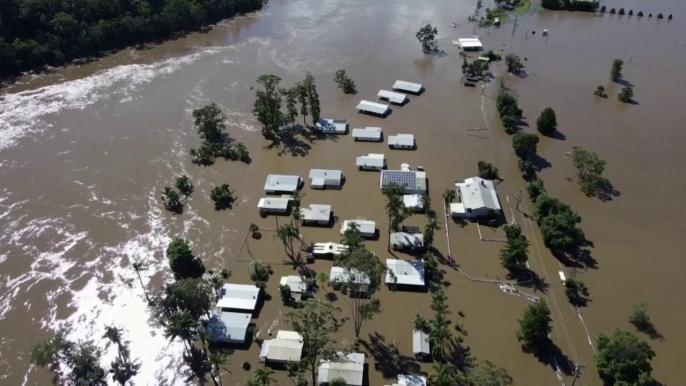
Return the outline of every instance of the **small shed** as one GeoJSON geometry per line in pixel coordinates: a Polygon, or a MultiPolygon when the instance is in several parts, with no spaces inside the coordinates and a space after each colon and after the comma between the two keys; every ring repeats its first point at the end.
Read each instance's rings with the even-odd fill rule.
{"type": "Polygon", "coordinates": [[[367,220],[363,220],[358,219],[354,220],[346,220],[342,222],[340,229],[340,234],[344,235],[345,231],[353,224],[357,225],[357,227],[362,237],[369,238],[373,238],[376,234],[376,228],[375,221],[367,220]]]}
{"type": "Polygon", "coordinates": [[[429,358],[431,354],[430,349],[429,333],[421,330],[413,330],[413,352],[415,356],[418,360],[425,360],[429,358]]]}
{"type": "Polygon", "coordinates": [[[413,134],[399,134],[388,137],[388,144],[389,148],[394,149],[414,149],[416,146],[414,136],[413,134]]]}
{"type": "Polygon", "coordinates": [[[386,262],[387,269],[386,278],[386,283],[404,286],[425,286],[425,269],[423,261],[411,261],[392,259],[387,259],[386,262]]]}
{"type": "Polygon", "coordinates": [[[291,275],[285,276],[280,278],[280,286],[289,286],[292,295],[295,300],[300,300],[307,292],[308,287],[301,276],[291,275]]]}
{"type": "Polygon", "coordinates": [[[423,88],[422,84],[415,83],[399,80],[397,80],[394,84],[392,88],[392,89],[415,94],[419,94],[423,88]]]}
{"type": "Polygon", "coordinates": [[[322,225],[326,225],[330,223],[331,219],[331,205],[310,204],[308,208],[301,208],[302,217],[302,221],[303,225],[312,224],[322,225]]]}
{"type": "Polygon", "coordinates": [[[364,128],[354,128],[352,131],[352,135],[355,141],[378,142],[382,141],[383,137],[382,131],[380,127],[368,127],[364,128]]]}
{"type": "Polygon", "coordinates": [[[364,370],[365,354],[361,353],[348,353],[338,352],[336,358],[331,360],[321,360],[318,370],[318,385],[326,385],[335,379],[343,379],[348,386],[362,386],[364,381],[364,370]]]}
{"type": "Polygon", "coordinates": [[[220,293],[220,297],[216,305],[216,308],[226,311],[236,310],[247,311],[251,312],[255,310],[260,293],[260,289],[253,284],[239,284],[225,283],[221,289],[220,293]]]}
{"type": "Polygon", "coordinates": [[[404,104],[407,100],[407,95],[404,94],[391,91],[384,90],[380,90],[378,94],[378,98],[387,100],[391,103],[397,104],[400,105],[404,104]]]}
{"type": "Polygon", "coordinates": [[[420,212],[424,210],[424,196],[420,194],[413,194],[409,195],[403,195],[403,202],[405,207],[409,209],[414,209],[420,212]]]}
{"type": "Polygon", "coordinates": [[[288,212],[290,202],[293,197],[286,195],[282,195],[282,197],[268,197],[259,199],[258,208],[261,210],[268,213],[284,213],[288,212]]]}
{"type": "Polygon", "coordinates": [[[319,119],[316,125],[317,128],[320,132],[328,134],[347,134],[348,122],[346,119],[319,119]]]}
{"type": "Polygon", "coordinates": [[[369,277],[365,274],[353,269],[348,270],[342,267],[337,267],[335,266],[331,268],[329,279],[329,282],[333,285],[347,283],[352,283],[356,286],[355,291],[359,293],[365,293],[368,291],[368,287],[371,282],[369,277]]]}
{"type": "Polygon", "coordinates": [[[302,182],[301,177],[296,175],[281,175],[271,174],[267,176],[267,177],[264,189],[268,194],[286,193],[295,193],[299,188],[302,182]]]}
{"type": "Polygon", "coordinates": [[[386,165],[385,157],[384,154],[378,154],[370,153],[369,155],[357,157],[356,162],[356,166],[358,166],[359,170],[371,170],[382,171],[386,165]]]}
{"type": "Polygon", "coordinates": [[[364,100],[363,100],[355,107],[361,112],[368,113],[374,115],[380,116],[384,116],[388,113],[390,109],[388,105],[383,104],[364,100]]]}
{"type": "Polygon", "coordinates": [[[220,311],[215,311],[209,320],[207,327],[208,332],[212,335],[215,340],[226,343],[244,343],[249,325],[251,321],[251,314],[245,313],[228,312],[220,311]]]}
{"type": "Polygon", "coordinates": [[[267,364],[282,364],[290,362],[297,362],[301,359],[303,347],[303,339],[301,335],[293,331],[285,331],[279,330],[275,339],[267,340],[264,341],[260,352],[260,361],[267,364]]]}
{"type": "Polygon", "coordinates": [[[310,169],[309,177],[311,180],[311,187],[314,189],[323,189],[329,186],[332,187],[340,187],[342,184],[345,176],[341,170],[310,169]]]}

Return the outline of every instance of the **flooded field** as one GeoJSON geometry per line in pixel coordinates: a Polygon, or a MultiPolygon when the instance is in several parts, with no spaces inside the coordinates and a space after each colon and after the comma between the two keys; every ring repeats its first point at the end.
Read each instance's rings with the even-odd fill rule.
{"type": "MultiPolygon", "coordinates": [[[[677,361],[686,353],[683,326],[685,285],[678,275],[686,269],[681,223],[686,215],[679,199],[686,195],[686,177],[682,172],[686,134],[681,128],[684,69],[686,65],[686,6],[678,1],[623,1],[622,8],[674,15],[674,20],[546,11],[520,16],[513,34],[513,19],[486,31],[467,21],[475,1],[430,1],[274,0],[261,12],[222,23],[210,31],[139,51],[126,51],[87,65],[56,70],[53,74],[25,78],[0,94],[0,329],[0,384],[44,385],[50,374],[29,364],[30,347],[64,327],[72,339],[97,339],[111,323],[125,328],[133,355],[143,363],[135,385],[181,385],[181,343],[167,341],[152,318],[130,262],[138,259],[148,263],[142,278],[151,291],[172,278],[163,252],[172,237],[186,236],[209,268],[232,270],[232,282],[249,284],[248,255],[242,248],[250,222],[269,229],[286,218],[259,218],[257,207],[267,173],[296,174],[306,178],[311,168],[342,169],[348,178],[342,190],[313,191],[306,182],[304,204],[330,204],[339,221],[363,216],[376,221],[381,237],[365,244],[383,259],[393,257],[386,251],[388,225],[377,172],[358,172],[354,157],[385,152],[389,168],[397,170],[402,162],[426,168],[434,208],[441,214],[442,192],[456,181],[474,176],[479,159],[498,164],[505,180],[496,187],[508,220],[518,220],[532,244],[530,266],[549,286],[523,290],[547,300],[553,312],[553,338],[565,371],[575,362],[587,365],[577,385],[600,385],[588,340],[619,327],[634,330],[627,320],[633,304],[646,302],[661,339],[648,339],[656,353],[653,376],[664,385],[678,385],[686,375],[677,361]],[[535,120],[546,106],[557,111],[560,136],[540,140],[539,154],[551,165],[539,173],[549,191],[580,213],[596,267],[575,271],[589,287],[592,301],[582,311],[585,327],[568,306],[557,273],[562,268],[543,244],[537,226],[523,215],[533,210],[526,197],[517,210],[509,210],[523,186],[508,136],[499,125],[493,104],[503,74],[506,86],[518,95],[530,131],[535,131],[535,120]],[[386,136],[412,132],[419,148],[415,151],[391,150],[384,144],[354,142],[349,135],[301,144],[297,149],[269,149],[251,112],[257,76],[276,73],[286,88],[303,78],[306,70],[315,74],[324,118],[348,118],[351,127],[381,126],[386,136]],[[212,102],[223,106],[230,135],[247,145],[253,161],[250,165],[220,161],[208,168],[192,166],[187,151],[199,144],[190,111],[212,102]],[[461,87],[461,58],[450,40],[478,34],[487,49],[516,53],[525,60],[525,77],[506,76],[504,63],[490,67],[496,78],[483,90],[461,87]],[[576,187],[571,161],[563,156],[575,146],[596,150],[608,163],[606,175],[620,194],[609,202],[587,197],[576,187]],[[396,79],[422,83],[427,90],[383,119],[357,114],[355,107],[360,99],[374,100],[379,89],[389,89],[396,79]],[[182,216],[163,211],[158,192],[183,172],[189,175],[197,188],[182,216]],[[624,80],[634,86],[636,105],[626,105],[615,100],[621,86],[608,81],[613,59],[624,59],[624,80]],[[215,211],[208,195],[213,186],[228,182],[239,198],[233,210],[215,211]],[[440,55],[424,56],[414,34],[426,22],[437,26],[440,55]],[[332,74],[342,67],[357,84],[358,95],[344,95],[335,85],[332,74]],[[592,95],[597,85],[604,85],[610,97],[602,100],[592,95]],[[475,137],[466,130],[487,127],[475,137]],[[551,32],[547,40],[539,35],[544,27],[551,32]]],[[[441,265],[453,317],[468,333],[464,343],[476,358],[507,368],[517,385],[558,385],[553,365],[522,352],[515,336],[517,321],[528,304],[525,298],[506,295],[494,284],[471,281],[452,267],[441,265]]],[[[411,319],[416,311],[430,317],[430,294],[384,290],[379,294],[383,312],[361,329],[370,386],[391,384],[400,372],[431,372],[431,365],[412,360],[411,319]]],[[[448,220],[452,256],[464,272],[478,279],[505,279],[498,257],[501,242],[480,240],[475,224],[463,226],[448,220]]],[[[262,240],[249,240],[250,253],[272,264],[275,272],[266,289],[274,298],[266,302],[255,322],[262,331],[285,324],[277,287],[279,276],[294,274],[281,242],[265,231],[262,240]]],[[[243,361],[258,364],[259,348],[254,342],[249,350],[235,350],[224,384],[242,384],[253,374],[239,369],[243,361]]],[[[301,227],[306,242],[340,241],[339,223],[330,228],[301,227]]],[[[436,238],[437,249],[448,259],[443,217],[436,238]]],[[[329,271],[332,262],[323,260],[308,266],[315,271],[329,271]]],[[[502,238],[502,231],[482,227],[483,238],[502,238]]],[[[353,327],[347,324],[338,339],[353,341],[353,327]]],[[[427,216],[416,215],[404,223],[423,227],[427,216]]],[[[284,371],[275,375],[280,385],[292,384],[284,371]]],[[[349,312],[344,296],[335,302],[349,312]]],[[[116,352],[107,350],[107,365],[116,352]]]]}

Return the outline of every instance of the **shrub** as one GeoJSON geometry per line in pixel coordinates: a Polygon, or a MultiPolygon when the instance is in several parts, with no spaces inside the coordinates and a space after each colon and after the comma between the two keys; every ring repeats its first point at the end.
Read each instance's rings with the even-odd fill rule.
{"type": "Polygon", "coordinates": [[[616,14],[616,12],[615,8],[612,8],[610,11],[611,14],[616,14]]]}
{"type": "Polygon", "coordinates": [[[281,299],[283,303],[285,306],[289,306],[293,304],[294,299],[292,295],[291,288],[287,285],[280,285],[279,288],[281,299]]]}
{"type": "Polygon", "coordinates": [[[624,8],[620,8],[618,12],[619,15],[624,15],[625,13],[625,12],[624,8]]]}
{"type": "Polygon", "coordinates": [[[606,11],[606,6],[604,5],[600,8],[600,12],[603,13],[607,12],[606,11]]]}
{"type": "Polygon", "coordinates": [[[661,13],[660,12],[657,16],[658,19],[663,19],[663,14],[661,13]]]}
{"type": "Polygon", "coordinates": [[[603,86],[601,85],[599,85],[594,93],[597,96],[602,97],[604,98],[608,96],[605,94],[605,90],[603,86]]]}
{"type": "Polygon", "coordinates": [[[639,331],[644,331],[648,329],[653,325],[647,312],[648,306],[646,303],[639,303],[633,307],[632,312],[629,318],[630,323],[634,325],[639,331]]]}
{"type": "Polygon", "coordinates": [[[249,271],[251,280],[258,282],[259,281],[267,282],[269,278],[269,272],[271,268],[268,264],[259,260],[253,260],[249,266],[249,271]]]}
{"type": "Polygon", "coordinates": [[[624,87],[622,89],[618,95],[618,98],[621,102],[628,103],[632,102],[633,98],[633,89],[630,87],[624,87]]]}
{"type": "Polygon", "coordinates": [[[539,117],[536,122],[538,131],[542,134],[548,136],[552,135],[555,131],[557,127],[556,114],[552,108],[548,107],[549,108],[544,109],[539,117]]]}
{"type": "Polygon", "coordinates": [[[477,167],[478,165],[478,176],[483,179],[494,180],[499,179],[499,172],[498,168],[491,164],[487,162],[483,161],[479,161],[477,167]]]}
{"type": "Polygon", "coordinates": [[[637,16],[642,17],[644,16],[643,12],[641,11],[640,10],[637,14],[637,16]]]}
{"type": "Polygon", "coordinates": [[[629,16],[633,16],[633,10],[630,10],[628,13],[629,16]]]}

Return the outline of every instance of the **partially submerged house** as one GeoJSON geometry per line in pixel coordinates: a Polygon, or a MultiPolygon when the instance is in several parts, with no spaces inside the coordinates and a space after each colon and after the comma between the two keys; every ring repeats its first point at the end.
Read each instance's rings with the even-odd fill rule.
{"type": "Polygon", "coordinates": [[[271,174],[267,176],[266,182],[264,188],[267,194],[288,193],[295,193],[300,188],[302,181],[301,177],[296,175],[281,175],[271,174]]]}
{"type": "Polygon", "coordinates": [[[339,289],[341,284],[351,284],[355,287],[348,290],[353,290],[358,293],[367,293],[369,289],[369,284],[371,284],[370,278],[365,273],[352,269],[348,270],[342,267],[333,266],[330,272],[329,281],[334,289],[339,289]]]}
{"type": "Polygon", "coordinates": [[[347,134],[348,122],[346,119],[319,119],[316,125],[317,128],[320,132],[328,134],[347,134]]]}
{"type": "Polygon", "coordinates": [[[467,179],[463,182],[455,184],[458,202],[450,204],[451,216],[462,218],[479,219],[495,218],[502,214],[502,209],[492,180],[487,180],[477,177],[467,179]]]}
{"type": "Polygon", "coordinates": [[[422,84],[415,83],[399,80],[397,80],[394,84],[392,88],[394,90],[398,90],[404,92],[416,94],[419,94],[422,90],[423,87],[422,84]]]}
{"type": "Polygon", "coordinates": [[[224,311],[239,311],[251,313],[255,310],[260,294],[260,289],[253,284],[239,284],[225,283],[222,287],[220,293],[220,297],[215,307],[224,311]]]}
{"type": "Polygon", "coordinates": [[[386,115],[390,110],[389,106],[384,104],[363,100],[355,107],[361,112],[362,112],[382,117],[386,115]]]}
{"type": "Polygon", "coordinates": [[[408,209],[414,209],[420,212],[424,211],[424,196],[419,194],[412,194],[408,195],[403,195],[403,200],[404,206],[408,209]]]}
{"type": "Polygon", "coordinates": [[[380,180],[380,188],[383,188],[391,184],[396,184],[401,187],[403,194],[418,194],[425,195],[427,192],[427,179],[426,172],[422,171],[402,170],[382,170],[380,180]]]}
{"type": "Polygon", "coordinates": [[[301,208],[302,218],[302,225],[326,225],[330,224],[331,220],[331,205],[311,204],[306,208],[301,208]]]}
{"type": "Polygon", "coordinates": [[[407,95],[400,93],[394,92],[392,91],[380,90],[377,96],[381,99],[387,100],[391,103],[397,104],[400,105],[404,104],[407,100],[407,95]]]}
{"type": "Polygon", "coordinates": [[[389,386],[427,386],[427,378],[423,376],[415,375],[404,375],[398,374],[398,383],[389,386]]]}
{"type": "Polygon", "coordinates": [[[297,301],[301,300],[303,296],[308,296],[308,286],[301,276],[290,275],[288,276],[281,277],[280,282],[280,286],[286,286],[290,289],[292,297],[297,301]]]}
{"type": "Polygon", "coordinates": [[[368,127],[364,128],[354,128],[352,131],[352,136],[354,139],[354,141],[381,142],[383,139],[382,128],[378,127],[368,127]]]}
{"type": "Polygon", "coordinates": [[[384,154],[380,154],[370,153],[369,155],[357,157],[356,162],[356,166],[358,166],[359,170],[374,170],[381,171],[386,167],[386,162],[384,154]]]}
{"type": "Polygon", "coordinates": [[[413,252],[417,251],[421,251],[424,247],[423,240],[423,233],[393,232],[390,236],[390,242],[392,250],[408,251],[413,252]]]}
{"type": "Polygon", "coordinates": [[[328,360],[321,360],[318,370],[318,385],[327,385],[335,379],[341,379],[349,386],[362,386],[364,379],[364,368],[365,354],[361,353],[347,353],[339,352],[336,359],[328,360]]]}
{"type": "Polygon", "coordinates": [[[292,196],[288,195],[283,195],[280,197],[268,197],[260,199],[258,205],[260,212],[269,213],[278,213],[280,214],[287,213],[289,209],[290,201],[292,200],[292,196]]]}
{"type": "Polygon", "coordinates": [[[356,225],[362,237],[369,238],[375,237],[376,233],[376,226],[375,221],[367,220],[362,220],[358,219],[356,220],[346,220],[342,222],[340,229],[340,234],[344,235],[345,231],[354,224],[356,225]]]}
{"type": "Polygon", "coordinates": [[[303,344],[303,338],[298,332],[279,330],[275,339],[265,340],[262,345],[260,353],[260,362],[267,364],[283,364],[291,362],[299,362],[302,356],[303,344]]]}
{"type": "MultiPolygon", "coordinates": [[[[462,48],[463,51],[478,51],[483,50],[483,46],[479,39],[475,37],[470,38],[459,38],[456,45],[462,48]]],[[[457,42],[453,41],[453,45],[457,42]]]]}
{"type": "Polygon", "coordinates": [[[388,136],[388,144],[389,148],[394,149],[415,149],[416,147],[415,139],[413,134],[396,134],[398,135],[388,136]]]}
{"type": "Polygon", "coordinates": [[[425,269],[423,261],[410,261],[394,259],[387,259],[386,262],[387,269],[386,276],[386,284],[390,284],[402,286],[406,286],[425,287],[425,269]]]}
{"type": "Polygon", "coordinates": [[[315,243],[313,246],[312,254],[316,256],[317,255],[328,255],[337,256],[342,254],[346,252],[348,247],[346,245],[330,242],[326,243],[315,243]]]}
{"type": "Polygon", "coordinates": [[[216,341],[227,343],[241,344],[245,342],[247,333],[251,320],[251,314],[234,312],[228,312],[217,310],[211,316],[207,325],[207,329],[216,341]]]}
{"type": "Polygon", "coordinates": [[[425,360],[429,358],[431,354],[430,347],[429,335],[426,331],[420,330],[413,330],[413,352],[415,356],[418,360],[425,360]]]}
{"type": "Polygon", "coordinates": [[[341,187],[343,183],[345,177],[342,171],[338,170],[315,169],[311,169],[309,175],[310,180],[311,178],[311,187],[314,189],[323,189],[327,187],[341,187]]]}

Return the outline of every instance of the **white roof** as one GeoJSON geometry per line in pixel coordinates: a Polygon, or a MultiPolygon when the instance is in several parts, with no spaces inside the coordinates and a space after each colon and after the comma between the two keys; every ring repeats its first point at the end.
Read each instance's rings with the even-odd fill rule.
{"type": "Polygon", "coordinates": [[[398,386],[427,386],[427,378],[423,376],[415,375],[398,375],[398,386]]]}
{"type": "Polygon", "coordinates": [[[357,157],[356,162],[356,166],[384,167],[385,163],[385,156],[382,154],[376,154],[370,153],[370,155],[357,157]]]}
{"type": "Polygon", "coordinates": [[[452,203],[451,202],[450,207],[451,214],[462,214],[466,213],[466,211],[463,203],[452,203]]]}
{"type": "Polygon", "coordinates": [[[309,174],[309,178],[314,179],[323,179],[329,184],[332,182],[337,181],[340,183],[344,176],[343,172],[340,170],[313,169],[312,169],[311,169],[309,174]]]}
{"type": "Polygon", "coordinates": [[[350,386],[363,386],[365,354],[361,353],[352,353],[346,354],[342,353],[337,353],[340,357],[331,361],[321,360],[318,373],[318,383],[328,383],[334,379],[341,378],[350,386]]]}
{"type": "Polygon", "coordinates": [[[412,134],[396,134],[398,135],[390,136],[388,138],[388,144],[390,145],[409,146],[414,146],[415,142],[414,135],[412,134]]]}
{"type": "Polygon", "coordinates": [[[461,38],[459,39],[458,40],[459,44],[464,48],[483,48],[482,44],[478,38],[461,38]]]}
{"type": "Polygon", "coordinates": [[[487,180],[477,177],[465,179],[464,183],[456,183],[456,187],[460,196],[465,209],[470,209],[472,210],[484,208],[500,211],[501,207],[497,195],[493,182],[491,180],[487,180]]]}
{"type": "Polygon", "coordinates": [[[392,246],[393,245],[414,248],[421,248],[423,245],[423,233],[415,233],[399,232],[393,232],[390,236],[392,246]]]}
{"type": "Polygon", "coordinates": [[[291,199],[282,197],[280,198],[272,198],[269,197],[265,198],[261,198],[258,204],[258,208],[265,209],[280,209],[287,210],[288,206],[291,199]]]}
{"type": "Polygon", "coordinates": [[[424,200],[422,195],[418,194],[413,194],[411,195],[404,195],[403,197],[403,201],[406,208],[418,208],[423,209],[424,207],[424,200]]]}
{"type": "Polygon", "coordinates": [[[310,204],[309,208],[301,208],[301,212],[303,216],[303,220],[308,221],[326,221],[330,220],[331,214],[331,205],[310,204]]]}
{"type": "Polygon", "coordinates": [[[243,285],[245,284],[233,284],[227,283],[223,285],[220,294],[220,298],[217,303],[216,307],[222,309],[226,308],[231,309],[245,310],[254,311],[259,295],[260,289],[253,284],[243,285]]]}
{"type": "Polygon", "coordinates": [[[267,176],[266,182],[264,188],[267,191],[279,191],[296,192],[301,182],[301,178],[296,175],[279,175],[271,174],[267,176]]]}
{"type": "Polygon", "coordinates": [[[347,246],[331,242],[326,243],[314,243],[312,254],[328,254],[339,255],[343,253],[347,250],[347,246]]]}
{"type": "Polygon", "coordinates": [[[430,349],[429,334],[423,331],[419,330],[413,330],[413,353],[416,354],[421,353],[430,354],[430,349]]]}
{"type": "Polygon", "coordinates": [[[386,262],[387,268],[386,279],[386,283],[391,283],[403,285],[410,285],[425,286],[424,272],[425,273],[424,263],[420,261],[409,261],[393,259],[387,259],[386,262]],[[391,270],[397,279],[397,281],[392,281],[391,270]]]}
{"type": "Polygon", "coordinates": [[[380,90],[378,94],[379,99],[380,98],[384,98],[389,100],[389,102],[394,103],[401,104],[405,102],[407,98],[407,95],[390,91],[384,90],[380,90]]]}
{"type": "Polygon", "coordinates": [[[345,268],[341,267],[332,267],[330,273],[329,282],[339,282],[344,283],[349,281],[350,274],[354,276],[353,282],[360,284],[370,284],[371,282],[369,278],[366,274],[362,273],[358,273],[355,269],[350,269],[347,273],[345,268]]]}
{"type": "Polygon", "coordinates": [[[381,115],[386,114],[389,109],[388,105],[378,103],[364,100],[363,100],[355,107],[359,110],[370,112],[381,115]]]}
{"type": "Polygon", "coordinates": [[[382,135],[381,128],[377,127],[369,127],[365,128],[354,128],[352,131],[352,136],[355,138],[368,138],[381,139],[382,135]]]}
{"type": "Polygon", "coordinates": [[[306,291],[307,287],[300,276],[291,275],[287,276],[281,277],[280,281],[280,285],[284,285],[288,286],[291,290],[291,292],[297,293],[301,293],[306,291]]]}
{"type": "Polygon", "coordinates": [[[246,313],[224,312],[215,312],[208,322],[207,328],[208,330],[216,340],[227,342],[244,342],[248,327],[251,321],[251,315],[246,313]]]}
{"type": "Polygon", "coordinates": [[[350,226],[353,223],[357,224],[359,230],[361,234],[366,235],[374,235],[376,231],[376,226],[375,221],[367,220],[346,220],[342,222],[340,230],[341,235],[345,234],[344,233],[350,226]]]}
{"type": "Polygon", "coordinates": [[[397,80],[394,84],[392,88],[396,90],[400,90],[407,91],[415,93],[417,93],[422,89],[422,85],[420,84],[408,82],[400,80],[397,80]]]}
{"type": "Polygon", "coordinates": [[[263,360],[279,361],[281,362],[298,361],[301,359],[303,346],[303,339],[297,332],[289,331],[278,331],[276,339],[266,340],[263,343],[260,354],[260,359],[263,360]]]}
{"type": "Polygon", "coordinates": [[[347,130],[348,121],[345,119],[320,119],[316,124],[316,126],[321,132],[328,133],[345,134],[347,130]]]}

